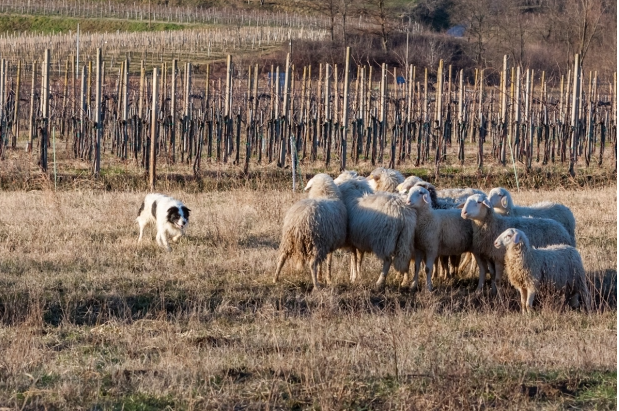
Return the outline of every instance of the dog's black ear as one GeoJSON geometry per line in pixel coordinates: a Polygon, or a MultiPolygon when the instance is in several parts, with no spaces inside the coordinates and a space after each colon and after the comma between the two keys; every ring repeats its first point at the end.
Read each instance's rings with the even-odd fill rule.
{"type": "Polygon", "coordinates": [[[183,215],[187,218],[189,218],[190,212],[191,210],[186,207],[187,206],[182,206],[181,209],[183,211],[183,215]]]}
{"type": "Polygon", "coordinates": [[[139,209],[138,213],[138,217],[140,216],[145,207],[145,203],[143,201],[139,209]]]}

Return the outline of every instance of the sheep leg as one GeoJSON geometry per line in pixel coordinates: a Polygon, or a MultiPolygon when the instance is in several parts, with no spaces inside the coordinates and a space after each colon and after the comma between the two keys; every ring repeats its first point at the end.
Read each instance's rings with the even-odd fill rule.
{"type": "Polygon", "coordinates": [[[377,282],[376,283],[376,288],[382,291],[385,287],[386,279],[391,263],[390,259],[386,259],[385,261],[384,259],[382,271],[377,282]]]}
{"type": "Polygon", "coordinates": [[[277,283],[279,276],[284,265],[288,257],[287,253],[282,253],[279,258],[273,281],[273,283],[277,283]]]}
{"type": "MultiPolygon", "coordinates": [[[[449,262],[453,268],[453,275],[455,276],[459,275],[459,267],[461,259],[461,255],[451,255],[453,256],[449,256],[449,262]]],[[[450,268],[449,272],[450,276],[452,273],[450,268]]]]}
{"type": "MultiPolygon", "coordinates": [[[[330,285],[332,283],[331,280],[332,259],[332,253],[330,253],[327,255],[326,262],[327,267],[326,270],[326,283],[330,285]]],[[[322,264],[321,267],[322,269],[322,264]]]]}
{"type": "Polygon", "coordinates": [[[353,283],[356,281],[357,275],[357,270],[356,272],[357,266],[357,253],[355,249],[353,249],[350,254],[350,282],[353,283]]]}
{"type": "Polygon", "coordinates": [[[312,279],[314,287],[314,289],[318,289],[322,286],[321,285],[318,281],[318,271],[319,263],[317,259],[313,259],[311,263],[311,267],[312,279]]]}
{"type": "Polygon", "coordinates": [[[482,292],[484,285],[486,276],[487,268],[488,265],[485,260],[480,257],[479,255],[475,254],[473,254],[474,257],[477,264],[479,268],[479,278],[478,285],[476,291],[477,293],[482,292]]]}
{"type": "Polygon", "coordinates": [[[504,269],[504,264],[501,262],[496,262],[495,260],[494,264],[494,268],[495,270],[494,275],[492,281],[492,291],[494,295],[499,295],[498,284],[501,284],[500,283],[504,269]]]}
{"type": "Polygon", "coordinates": [[[434,261],[438,258],[432,255],[427,255],[425,261],[426,283],[426,287],[429,292],[431,292],[433,288],[432,285],[432,277],[434,261]]]}
{"type": "Polygon", "coordinates": [[[526,307],[526,312],[528,313],[532,313],[533,311],[533,303],[535,298],[536,292],[534,289],[532,290],[528,290],[527,296],[526,307]]]}
{"type": "Polygon", "coordinates": [[[521,307],[521,311],[523,314],[526,313],[527,298],[526,296],[527,292],[525,288],[516,287],[519,292],[520,296],[521,307]]]}
{"type": "Polygon", "coordinates": [[[360,275],[361,265],[363,261],[364,257],[364,252],[360,250],[356,250],[357,258],[356,268],[356,272],[355,279],[360,275]]]}
{"type": "Polygon", "coordinates": [[[413,281],[411,284],[411,290],[416,290],[418,286],[418,280],[421,261],[422,261],[423,255],[420,251],[416,250],[415,249],[415,253],[414,276],[413,281]]]}

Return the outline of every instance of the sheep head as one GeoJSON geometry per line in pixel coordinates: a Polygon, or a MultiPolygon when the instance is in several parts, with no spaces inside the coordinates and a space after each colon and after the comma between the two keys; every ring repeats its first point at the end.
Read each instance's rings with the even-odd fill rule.
{"type": "Polygon", "coordinates": [[[415,186],[410,189],[407,199],[407,204],[413,207],[417,207],[426,206],[431,204],[431,199],[429,191],[423,187],[419,186],[415,186]]]}
{"type": "Polygon", "coordinates": [[[492,207],[497,208],[507,209],[509,205],[511,197],[507,189],[500,187],[498,187],[491,190],[488,195],[488,200],[492,207]]]}
{"type": "Polygon", "coordinates": [[[309,194],[309,198],[335,198],[339,197],[339,191],[334,183],[332,178],[327,174],[321,173],[317,174],[308,181],[304,189],[309,194]]]}
{"type": "Polygon", "coordinates": [[[512,244],[516,246],[522,244],[527,241],[526,236],[522,231],[514,228],[510,228],[501,233],[494,242],[495,248],[499,249],[503,247],[507,247],[508,245],[512,244]]]}
{"type": "Polygon", "coordinates": [[[419,183],[424,182],[424,180],[419,177],[413,175],[408,177],[401,183],[396,187],[396,189],[399,193],[404,195],[407,194],[408,190],[412,187],[419,183]]]}
{"type": "Polygon", "coordinates": [[[458,205],[458,208],[462,209],[461,214],[462,219],[483,220],[492,208],[486,196],[482,194],[474,194],[476,195],[469,196],[464,204],[458,205]]]}

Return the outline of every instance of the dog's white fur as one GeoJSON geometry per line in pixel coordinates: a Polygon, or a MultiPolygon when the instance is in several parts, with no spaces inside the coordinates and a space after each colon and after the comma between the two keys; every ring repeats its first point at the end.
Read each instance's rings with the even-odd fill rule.
{"type": "Polygon", "coordinates": [[[166,195],[155,193],[146,195],[146,196],[139,211],[136,220],[139,225],[140,233],[139,232],[138,244],[142,240],[144,227],[150,223],[155,223],[157,230],[156,241],[159,246],[166,248],[167,251],[171,251],[167,238],[167,234],[172,235],[172,241],[176,242],[180,237],[184,235],[188,224],[189,210],[182,202],[166,195]]]}

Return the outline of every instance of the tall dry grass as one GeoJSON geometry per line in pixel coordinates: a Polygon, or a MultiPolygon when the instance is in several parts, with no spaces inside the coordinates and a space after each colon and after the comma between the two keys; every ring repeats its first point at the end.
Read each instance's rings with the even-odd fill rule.
{"type": "Polygon", "coordinates": [[[371,289],[381,267],[373,257],[366,259],[360,285],[347,284],[347,254],[337,253],[334,263],[335,286],[312,293],[309,272],[285,268],[281,283],[272,285],[282,218],[287,208],[303,195],[288,192],[240,190],[195,194],[172,192],[193,210],[188,235],[167,254],[155,245],[153,229],[138,246],[135,219],[143,194],[83,191],[63,192],[10,192],[0,198],[0,406],[18,409],[352,409],[513,409],[616,408],[616,250],[616,187],[577,191],[528,191],[513,195],[517,204],[556,199],[571,207],[577,218],[577,243],[596,297],[595,312],[587,314],[564,307],[558,298],[542,297],[533,316],[519,314],[517,294],[506,284],[505,299],[474,295],[475,278],[439,280],[436,293],[400,291],[392,275],[384,294],[371,289]]]}

